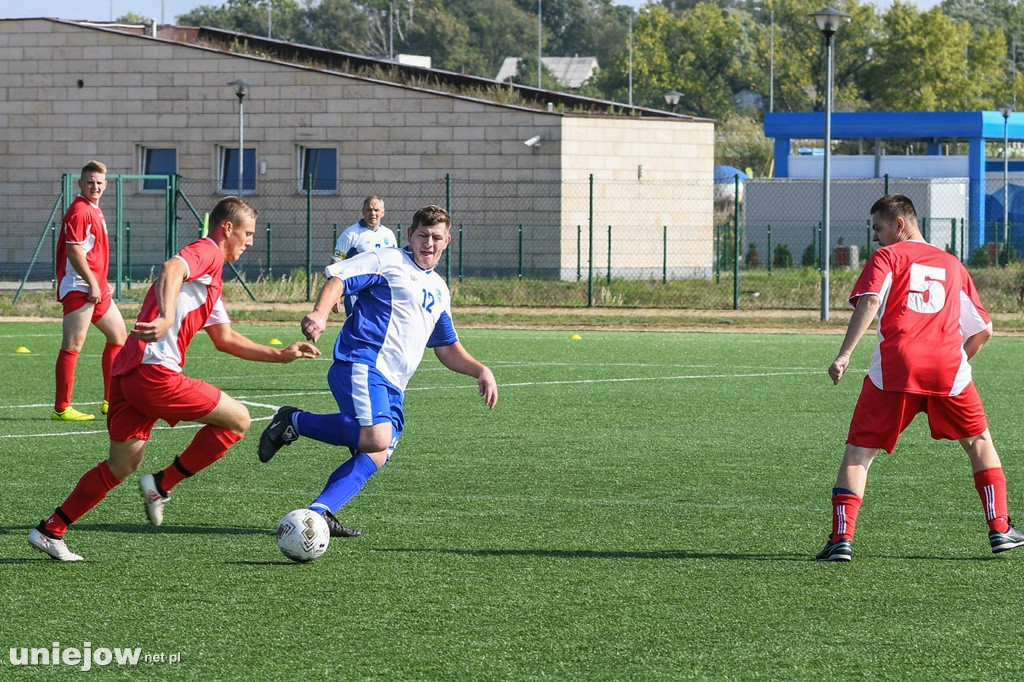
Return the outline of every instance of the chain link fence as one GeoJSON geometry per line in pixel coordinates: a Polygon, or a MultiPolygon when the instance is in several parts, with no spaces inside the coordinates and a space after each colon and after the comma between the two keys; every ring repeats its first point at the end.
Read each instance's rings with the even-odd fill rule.
{"type": "MultiPolygon", "coordinates": [[[[260,212],[255,243],[235,266],[248,294],[263,299],[306,298],[315,293],[314,282],[330,259],[338,234],[360,218],[363,199],[378,194],[388,209],[384,221],[404,243],[413,212],[428,203],[448,207],[453,217],[452,243],[440,268],[450,283],[509,281],[569,288],[578,304],[705,308],[817,308],[820,292],[822,182],[780,179],[749,180],[737,186],[657,180],[610,181],[588,178],[551,183],[516,177],[500,183],[451,178],[390,184],[346,182],[341,193],[306,192],[294,182],[260,182],[255,193],[244,195],[260,212]],[[256,285],[292,281],[284,295],[256,285]]],[[[202,219],[219,197],[206,182],[176,176],[163,181],[137,176],[108,176],[109,186],[102,203],[111,237],[111,279],[117,278],[122,298],[140,295],[164,260],[201,233],[202,219]]],[[[918,207],[923,231],[931,242],[981,266],[981,255],[968,253],[967,180],[834,180],[831,192],[830,259],[837,285],[832,287],[836,305],[843,303],[850,282],[874,247],[867,210],[886,190],[908,194],[918,207]]],[[[0,286],[9,290],[23,282],[33,288],[53,287],[53,265],[57,230],[67,203],[78,191],[68,178],[50,183],[1,183],[0,196],[5,218],[0,227],[0,286]]],[[[1006,238],[1001,220],[986,222],[984,241],[992,263],[1013,250],[1001,247],[1006,238]]],[[[1011,241],[1024,237],[1024,225],[1008,232],[1011,241]]]]}

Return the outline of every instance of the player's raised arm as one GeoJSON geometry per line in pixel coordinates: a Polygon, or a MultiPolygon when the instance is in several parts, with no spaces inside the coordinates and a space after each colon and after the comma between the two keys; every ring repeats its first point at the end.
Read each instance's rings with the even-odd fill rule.
{"type": "Polygon", "coordinates": [[[215,324],[204,328],[218,350],[242,359],[262,362],[289,363],[300,358],[313,358],[321,355],[320,350],[308,342],[297,342],[280,349],[257,343],[232,328],[230,324],[215,324]]]}

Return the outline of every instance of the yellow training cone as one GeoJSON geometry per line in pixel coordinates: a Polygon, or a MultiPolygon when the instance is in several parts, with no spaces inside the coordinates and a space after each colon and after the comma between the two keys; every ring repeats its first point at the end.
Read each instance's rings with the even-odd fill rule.
{"type": "Polygon", "coordinates": [[[570,336],[570,340],[581,340],[582,338],[579,334],[575,334],[575,333],[570,336]]]}
{"type": "Polygon", "coordinates": [[[19,346],[16,350],[16,353],[23,354],[27,354],[32,352],[27,348],[28,347],[23,346],[19,346]]]}
{"type": "Polygon", "coordinates": [[[282,343],[279,339],[275,338],[273,338],[269,341],[269,345],[273,346],[277,346],[282,345],[282,343]]]}

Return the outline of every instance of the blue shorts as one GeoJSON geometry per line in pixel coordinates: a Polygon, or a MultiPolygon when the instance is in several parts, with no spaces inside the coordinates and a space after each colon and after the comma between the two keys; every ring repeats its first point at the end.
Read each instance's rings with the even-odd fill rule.
{"type": "Polygon", "coordinates": [[[404,427],[403,392],[388,381],[379,370],[364,364],[335,361],[327,374],[329,386],[336,400],[340,412],[355,417],[361,426],[390,422],[392,426],[392,442],[391,449],[393,449],[404,427]]]}

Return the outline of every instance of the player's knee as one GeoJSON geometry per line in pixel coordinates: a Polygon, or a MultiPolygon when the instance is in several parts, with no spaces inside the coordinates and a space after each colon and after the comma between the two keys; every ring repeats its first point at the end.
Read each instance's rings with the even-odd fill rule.
{"type": "Polygon", "coordinates": [[[386,455],[391,445],[391,434],[390,429],[370,429],[363,431],[360,438],[359,449],[364,452],[369,453],[375,453],[382,452],[386,455]]]}
{"type": "Polygon", "coordinates": [[[243,437],[251,425],[251,417],[247,410],[243,410],[236,418],[235,423],[232,428],[232,430],[238,433],[243,437]]]}

